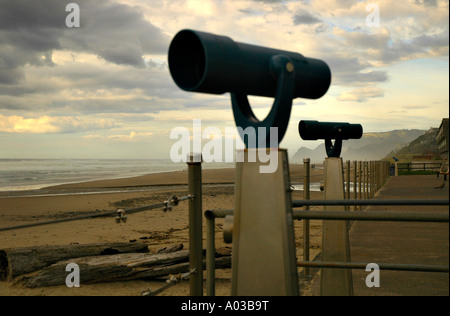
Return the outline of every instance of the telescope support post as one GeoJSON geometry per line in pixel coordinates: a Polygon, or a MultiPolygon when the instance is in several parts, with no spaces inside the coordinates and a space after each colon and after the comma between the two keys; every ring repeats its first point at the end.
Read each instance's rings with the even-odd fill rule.
{"type": "Polygon", "coordinates": [[[237,160],[236,167],[235,211],[234,215],[233,238],[232,278],[232,296],[295,296],[299,295],[294,232],[287,151],[282,149],[252,149],[238,151],[238,156],[243,154],[243,159],[237,160]],[[277,151],[278,167],[274,173],[260,173],[260,166],[266,164],[258,161],[258,154],[255,162],[249,162],[248,158],[258,150],[277,151]]]}
{"type": "MultiPolygon", "coordinates": [[[[351,262],[349,238],[349,221],[333,220],[329,221],[323,221],[322,261],[329,262],[351,262]]],[[[322,269],[320,283],[320,292],[322,296],[353,296],[352,269],[322,269]]],[[[342,158],[333,158],[325,158],[324,200],[345,200],[344,184],[343,165],[342,158]]],[[[345,211],[345,206],[329,206],[324,208],[327,211],[345,211]]]]}

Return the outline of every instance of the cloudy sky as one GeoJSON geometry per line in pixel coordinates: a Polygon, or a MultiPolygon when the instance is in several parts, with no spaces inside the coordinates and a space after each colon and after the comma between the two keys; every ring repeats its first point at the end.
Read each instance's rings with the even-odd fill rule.
{"type": "MultiPolygon", "coordinates": [[[[289,148],[292,155],[299,146],[316,147],[298,137],[297,125],[300,120],[342,121],[362,124],[366,133],[399,129],[426,129],[439,126],[441,119],[449,116],[449,2],[442,0],[375,0],[367,1],[345,0],[168,0],[0,0],[0,158],[169,158],[170,148],[176,142],[169,137],[174,127],[192,128],[193,119],[202,119],[202,127],[215,126],[222,130],[234,126],[229,96],[201,95],[181,91],[171,79],[167,64],[167,52],[171,40],[178,31],[187,28],[228,36],[237,41],[287,50],[327,61],[334,79],[328,93],[319,100],[295,99],[289,129],[280,147],[289,148]],[[73,1],[80,7],[80,28],[67,28],[66,5],[73,1]],[[370,2],[379,8],[379,27],[366,22],[368,16],[375,14],[370,2]]],[[[251,104],[257,116],[263,119],[270,109],[272,99],[251,97],[251,104]]]]}

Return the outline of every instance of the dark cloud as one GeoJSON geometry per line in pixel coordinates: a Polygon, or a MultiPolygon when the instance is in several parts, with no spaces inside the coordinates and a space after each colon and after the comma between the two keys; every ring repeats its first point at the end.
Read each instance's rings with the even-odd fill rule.
{"type": "Polygon", "coordinates": [[[308,24],[315,24],[323,22],[318,18],[314,16],[310,13],[304,10],[299,10],[293,17],[293,21],[295,25],[308,24]]]}
{"type": "Polygon", "coordinates": [[[324,23],[319,24],[315,29],[314,28],[315,33],[319,33],[328,32],[331,30],[330,26],[324,23]]]}
{"type": "Polygon", "coordinates": [[[29,31],[30,32],[45,28],[46,29],[65,27],[65,19],[60,18],[66,15],[65,8],[68,2],[59,0],[41,0],[37,1],[11,0],[0,0],[0,5],[2,9],[0,12],[0,30],[6,30],[15,31],[20,29],[29,31]]]}
{"type": "Polygon", "coordinates": [[[418,5],[423,5],[428,6],[437,7],[437,0],[415,0],[415,4],[418,5]]]}
{"type": "Polygon", "coordinates": [[[386,71],[369,71],[371,65],[356,57],[346,56],[339,56],[331,55],[324,58],[330,68],[333,75],[333,84],[345,86],[356,86],[384,82],[388,81],[389,77],[386,71]]]}
{"type": "Polygon", "coordinates": [[[68,1],[54,0],[41,0],[37,1],[19,0],[0,0],[0,84],[15,84],[23,78],[23,74],[20,68],[28,64],[35,65],[51,65],[51,51],[56,50],[71,50],[75,52],[83,52],[92,53],[112,63],[141,67],[145,66],[142,55],[147,54],[162,54],[166,52],[169,40],[162,31],[143,18],[143,14],[138,8],[112,2],[108,0],[93,1],[87,0],[77,0],[80,9],[81,28],[68,28],[65,24],[66,18],[69,13],[65,10],[68,1]]]}
{"type": "MultiPolygon", "coordinates": [[[[19,83],[24,77],[24,76],[23,72],[16,68],[14,68],[10,66],[3,62],[1,56],[0,59],[0,84],[7,85],[11,85],[19,83]]],[[[0,56],[1,54],[1,49],[0,51],[0,56]]]]}
{"type": "Polygon", "coordinates": [[[81,11],[86,13],[82,14],[81,29],[70,30],[74,32],[67,32],[64,43],[69,49],[78,50],[88,50],[111,62],[119,64],[125,64],[135,66],[144,66],[142,58],[142,54],[165,54],[167,50],[169,39],[163,35],[161,30],[154,26],[149,22],[145,20],[143,14],[136,8],[121,4],[96,5],[90,1],[86,3],[86,9],[80,4],[81,11]]]}
{"type": "Polygon", "coordinates": [[[168,73],[168,69],[152,61],[148,62],[149,67],[141,68],[132,68],[121,66],[96,65],[91,63],[81,63],[74,62],[66,62],[63,66],[47,67],[35,67],[27,69],[27,80],[15,85],[0,85],[0,109],[9,110],[50,111],[73,111],[79,113],[133,113],[156,112],[163,108],[174,108],[177,99],[187,99],[194,96],[178,89],[168,73]],[[167,96],[171,97],[170,103],[163,103],[167,101],[167,96]],[[68,99],[67,94],[76,96],[68,99]],[[128,96],[124,101],[121,96],[128,96]]]}
{"type": "Polygon", "coordinates": [[[360,56],[361,59],[388,65],[404,60],[421,57],[434,56],[444,56],[448,55],[449,40],[448,31],[448,25],[444,26],[445,30],[435,33],[425,33],[406,39],[399,37],[395,33],[380,32],[371,34],[365,32],[361,29],[355,29],[350,32],[344,32],[339,36],[343,40],[342,45],[352,48],[355,56],[360,56]]]}
{"type": "Polygon", "coordinates": [[[397,62],[403,59],[407,59],[414,58],[421,55],[426,56],[448,56],[449,48],[449,43],[448,30],[439,33],[430,35],[424,34],[413,38],[409,40],[404,40],[400,39],[396,41],[391,41],[387,42],[383,45],[375,46],[366,46],[367,49],[372,48],[368,56],[369,58],[383,62],[385,64],[389,64],[397,62]]]}

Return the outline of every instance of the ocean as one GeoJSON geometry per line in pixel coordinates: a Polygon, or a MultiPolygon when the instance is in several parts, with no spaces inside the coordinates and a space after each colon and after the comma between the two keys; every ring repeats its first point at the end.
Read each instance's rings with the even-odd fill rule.
{"type": "MultiPolygon", "coordinates": [[[[104,159],[0,159],[0,191],[16,191],[35,190],[55,185],[82,182],[96,180],[100,180],[124,178],[144,175],[147,174],[187,170],[187,163],[175,163],[170,160],[155,159],[151,160],[104,159]]],[[[205,169],[214,168],[229,168],[235,165],[231,163],[204,163],[201,167],[205,169]]]]}

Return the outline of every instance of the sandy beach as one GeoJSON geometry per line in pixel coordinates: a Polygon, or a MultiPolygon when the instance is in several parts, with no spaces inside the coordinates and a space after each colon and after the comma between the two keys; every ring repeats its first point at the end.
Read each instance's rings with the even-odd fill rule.
{"type": "MultiPolygon", "coordinates": [[[[120,208],[124,209],[163,202],[173,195],[180,197],[187,194],[187,171],[155,174],[123,179],[96,181],[50,187],[32,192],[31,196],[14,196],[4,193],[0,193],[0,227],[9,227],[36,222],[66,218],[101,211],[114,211],[120,208]]],[[[146,243],[152,253],[166,246],[182,243],[188,250],[188,202],[182,202],[171,211],[165,212],[160,209],[130,215],[126,223],[117,224],[113,218],[90,219],[8,231],[0,233],[0,249],[46,245],[67,245],[72,243],[87,244],[91,243],[124,242],[134,240],[146,243]]],[[[43,295],[47,296],[76,295],[138,296],[148,289],[155,290],[163,286],[165,280],[145,281],[131,281],[83,285],[79,288],[69,288],[62,286],[29,289],[19,285],[14,285],[10,282],[0,282],[0,295],[43,295]]],[[[234,169],[218,169],[216,170],[203,170],[203,209],[234,209],[234,169]]],[[[225,296],[230,295],[231,274],[229,269],[217,270],[216,295],[225,296]]],[[[320,253],[321,237],[321,221],[311,221],[311,258],[320,253]]],[[[160,295],[175,296],[189,295],[189,282],[183,282],[165,291],[160,295]]],[[[294,221],[298,260],[302,259],[301,245],[303,241],[302,222],[294,221]]],[[[216,248],[232,246],[223,242],[222,227],[224,221],[219,218],[216,222],[216,248]]],[[[292,165],[291,170],[291,183],[299,183],[303,181],[303,165],[292,165]]],[[[323,170],[312,170],[311,182],[322,182],[323,170]]],[[[303,199],[303,191],[293,191],[292,199],[303,199]]],[[[322,192],[311,192],[311,199],[322,199],[322,192]]],[[[302,288],[303,293],[308,295],[308,288],[302,288]]]]}

